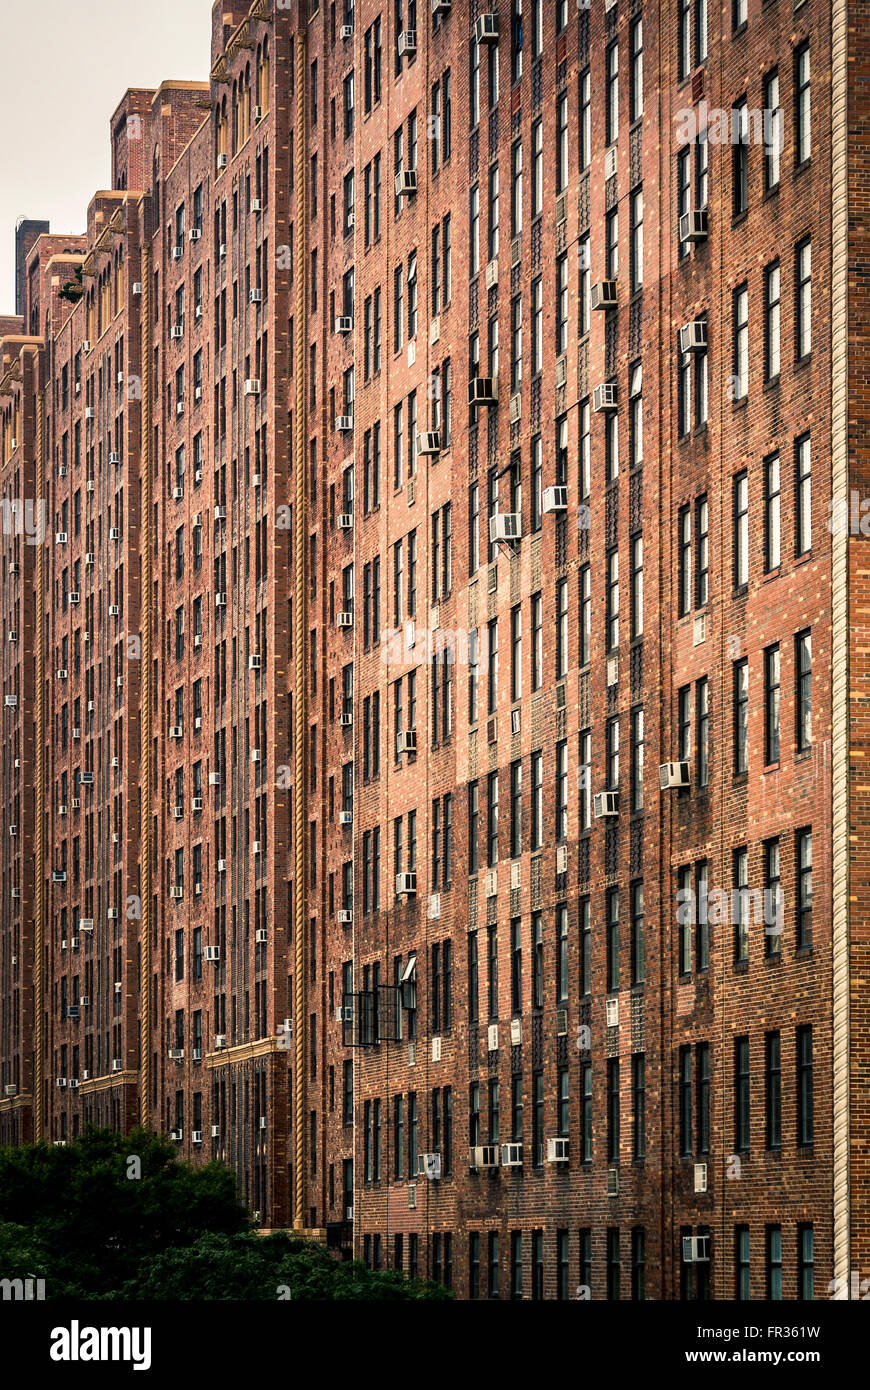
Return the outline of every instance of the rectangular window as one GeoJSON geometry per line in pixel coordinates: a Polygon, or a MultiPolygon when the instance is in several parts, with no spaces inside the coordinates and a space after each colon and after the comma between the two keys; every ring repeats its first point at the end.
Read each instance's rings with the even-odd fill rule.
{"type": "Polygon", "coordinates": [[[809,552],[812,542],[812,528],[811,511],[812,507],[810,437],[806,435],[796,440],[795,447],[795,552],[798,557],[809,552]]]}
{"type": "Polygon", "coordinates": [[[764,656],[765,680],[765,758],[767,765],[779,761],[780,747],[780,651],[779,644],[775,644],[765,649],[764,656]]]}
{"type": "Polygon", "coordinates": [[[766,77],[764,83],[764,114],[765,156],[764,167],[765,191],[768,192],[777,187],[780,181],[780,157],[783,140],[783,115],[779,103],[779,77],[776,71],[766,77]]]}
{"type": "Polygon", "coordinates": [[[748,393],[749,359],[748,288],[745,284],[733,290],[732,301],[733,346],[733,376],[731,386],[732,398],[736,401],[745,399],[748,393]]]}
{"type": "Polygon", "coordinates": [[[797,1228],[798,1254],[798,1298],[802,1301],[812,1301],[814,1297],[814,1234],[812,1224],[799,1224],[797,1228]]]}
{"type": "Polygon", "coordinates": [[[797,1129],[797,1145],[804,1147],[812,1145],[814,1136],[813,1121],[813,1050],[812,1025],[806,1025],[798,1028],[796,1032],[797,1129]]]}
{"type": "Polygon", "coordinates": [[[811,631],[808,629],[797,634],[795,638],[795,734],[797,751],[804,752],[810,748],[812,741],[812,658],[811,631]]]}
{"type": "Polygon", "coordinates": [[[794,102],[795,124],[795,165],[800,166],[811,158],[811,101],[810,78],[810,54],[809,43],[804,43],[795,51],[795,97],[794,102]]]}
{"type": "Polygon", "coordinates": [[[748,856],[746,848],[740,848],[733,851],[732,861],[734,935],[734,960],[738,963],[747,961],[749,952],[749,910],[750,904],[748,874],[748,856]]]}
{"type": "Polygon", "coordinates": [[[646,1099],[645,1082],[645,1054],[632,1054],[632,1100],[633,1122],[633,1156],[635,1161],[642,1161],[645,1157],[645,1118],[646,1112],[645,1103],[646,1099]]]}
{"type": "Polygon", "coordinates": [[[769,1301],[782,1301],[782,1238],[781,1227],[777,1225],[767,1225],[765,1232],[766,1262],[766,1296],[769,1301]]]}
{"type": "Polygon", "coordinates": [[[735,1149],[739,1152],[748,1152],[750,1139],[750,1095],[749,1040],[747,1036],[735,1038],[734,1049],[734,1103],[735,1149]]]}
{"type": "Polygon", "coordinates": [[[735,1238],[735,1291],[734,1296],[736,1301],[748,1301],[750,1297],[750,1231],[747,1225],[737,1225],[734,1232],[735,1238]]]}
{"type": "Polygon", "coordinates": [[[795,355],[798,362],[804,361],[810,354],[811,350],[812,327],[811,322],[812,260],[811,239],[806,237],[795,247],[795,355]]]}
{"type": "Polygon", "coordinates": [[[812,942],[812,913],[813,895],[812,872],[812,832],[808,829],[802,829],[796,832],[796,942],[798,949],[809,947],[812,942]]]}
{"type": "Polygon", "coordinates": [[[782,1136],[781,1055],[780,1032],[775,1031],[765,1034],[765,1140],[767,1148],[773,1150],[781,1148],[782,1136]]]}
{"type": "Polygon", "coordinates": [[[608,48],[606,53],[605,132],[606,145],[611,145],[616,141],[618,134],[619,110],[619,69],[618,42],[613,42],[608,48]]]}
{"type": "Polygon", "coordinates": [[[765,269],[765,380],[772,381],[779,377],[781,364],[780,357],[781,311],[781,274],[779,262],[775,262],[765,269]]]}
{"type": "Polygon", "coordinates": [[[748,476],[745,470],[733,477],[733,580],[735,588],[742,589],[748,584],[749,572],[749,509],[748,476]]]}
{"type": "Polygon", "coordinates": [[[765,571],[769,572],[778,568],[781,560],[781,489],[780,460],[777,454],[764,461],[764,529],[765,571]]]}

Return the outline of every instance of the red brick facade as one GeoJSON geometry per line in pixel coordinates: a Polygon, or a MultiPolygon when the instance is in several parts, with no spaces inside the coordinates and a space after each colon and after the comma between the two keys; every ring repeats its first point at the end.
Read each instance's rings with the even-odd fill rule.
{"type": "MultiPolygon", "coordinates": [[[[832,5],[754,0],[722,8],[697,4],[496,2],[498,41],[473,37],[489,12],[478,1],[225,4],[213,8],[211,81],[128,92],[111,121],[113,189],[94,194],[83,236],[40,236],[28,255],[23,319],[0,319],[1,500],[45,498],[44,536],[3,525],[0,1023],[0,1143],[71,1139],[87,1121],[127,1129],[139,1119],[177,1136],[179,1154],[229,1162],[262,1225],[313,1228],[360,1257],[450,1281],[460,1297],[657,1298],[824,1297],[866,1246],[866,1038],[860,907],[860,777],[852,783],[852,1069],[835,1077],[832,768],[837,722],[832,605],[832,313],[832,5]],[[834,1237],[836,1085],[851,1097],[850,1261],[834,1237]],[[708,922],[680,922],[678,889],[707,885],[708,922]],[[745,156],[720,134],[743,97],[749,114],[745,156]],[[778,161],[756,136],[770,107],[783,112],[778,161]],[[519,535],[488,545],[492,514],[519,516],[519,535]],[[659,765],[687,763],[688,787],[659,790],[659,765]],[[495,404],[469,405],[470,379],[495,378],[495,404]],[[762,909],[779,886],[782,934],[767,932],[762,909]],[[680,215],[698,212],[699,240],[680,240],[680,215]],[[497,1166],[474,1165],[469,1149],[493,1144],[497,1166]],[[422,1155],[438,1154],[440,1177],[416,1175],[422,1155]],[[690,118],[706,144],[680,143],[690,118]],[[611,279],[617,307],[595,307],[611,279]]],[[[860,747],[859,617],[852,619],[853,752],[860,747]]],[[[860,477],[863,418],[855,357],[850,469],[860,477]]],[[[864,573],[853,541],[850,601],[858,615],[864,573]]],[[[857,278],[849,285],[853,339],[864,315],[857,278]]],[[[863,226],[859,199],[851,207],[856,254],[863,226]]],[[[849,127],[867,120],[855,89],[849,127]]]]}

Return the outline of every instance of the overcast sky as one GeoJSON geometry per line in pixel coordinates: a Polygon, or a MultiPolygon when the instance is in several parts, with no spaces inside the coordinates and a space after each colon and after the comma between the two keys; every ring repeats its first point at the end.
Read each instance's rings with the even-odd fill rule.
{"type": "Polygon", "coordinates": [[[0,27],[6,57],[0,91],[0,129],[6,131],[0,182],[0,314],[14,312],[14,228],[19,216],[50,220],[52,234],[84,232],[87,206],[94,192],[110,186],[109,119],[128,87],[157,87],[162,80],[207,80],[209,71],[211,0],[43,0],[37,5],[0,0],[3,12],[0,27]]]}

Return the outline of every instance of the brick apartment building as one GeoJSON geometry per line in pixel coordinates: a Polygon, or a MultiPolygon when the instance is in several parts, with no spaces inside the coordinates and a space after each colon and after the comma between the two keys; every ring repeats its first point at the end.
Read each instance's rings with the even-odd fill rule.
{"type": "Polygon", "coordinates": [[[830,500],[862,493],[866,408],[867,159],[865,133],[868,0],[590,0],[223,1],[213,7],[211,78],[128,92],[111,119],[112,189],[95,193],[81,235],[40,235],[27,249],[20,317],[0,318],[0,682],[3,694],[0,790],[0,1143],[72,1139],[86,1122],[169,1131],[182,1157],[230,1163],[261,1226],[315,1230],[347,1253],[449,1282],[460,1297],[659,1298],[857,1297],[850,1272],[867,1268],[868,907],[866,645],[867,559],[861,527],[829,526],[830,500]]]}

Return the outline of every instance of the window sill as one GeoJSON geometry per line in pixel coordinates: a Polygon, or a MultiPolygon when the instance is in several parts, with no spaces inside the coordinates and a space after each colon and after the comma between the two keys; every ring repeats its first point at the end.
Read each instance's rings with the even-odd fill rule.
{"type": "Polygon", "coordinates": [[[765,776],[774,772],[778,773],[781,769],[780,759],[765,764],[762,771],[765,776]]]}
{"type": "Polygon", "coordinates": [[[797,178],[807,170],[811,166],[812,160],[810,155],[804,160],[795,166],[794,171],[794,177],[797,178]]]}
{"type": "Polygon", "coordinates": [[[806,369],[812,361],[812,350],[804,356],[795,359],[794,368],[795,373],[798,373],[806,369]]]}
{"type": "Polygon", "coordinates": [[[750,209],[746,208],[737,213],[732,214],[731,224],[732,230],[738,227],[748,220],[749,210],[750,209]]]}
{"type": "Polygon", "coordinates": [[[781,183],[777,183],[766,190],[762,198],[762,203],[766,203],[777,198],[780,192],[781,183]]]}
{"type": "Polygon", "coordinates": [[[803,749],[795,750],[793,757],[794,763],[803,763],[811,760],[813,750],[811,745],[810,747],[803,749]]]}
{"type": "Polygon", "coordinates": [[[733,970],[735,974],[745,975],[749,973],[749,960],[735,960],[733,963],[733,970]]]}

